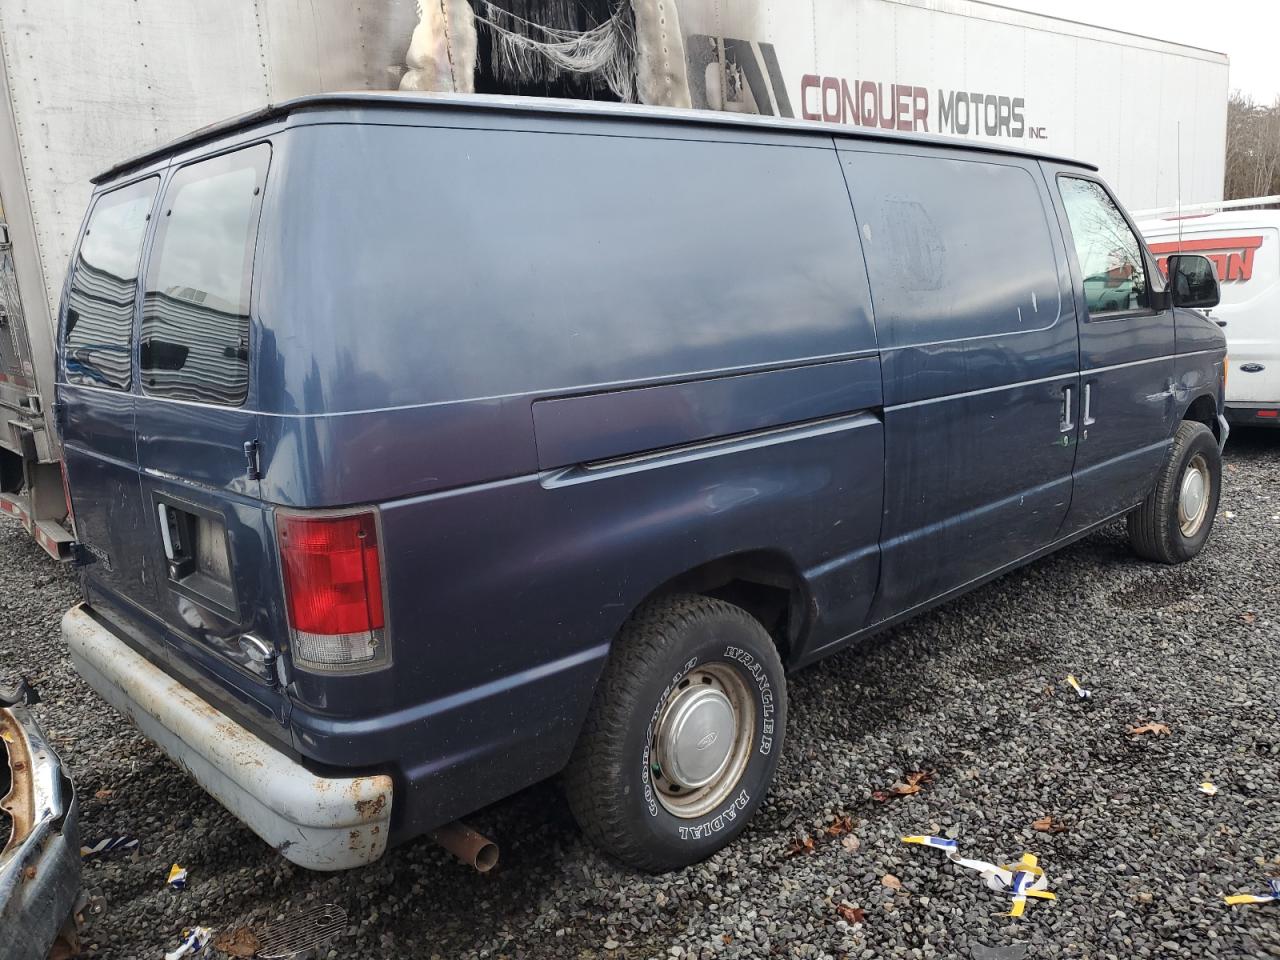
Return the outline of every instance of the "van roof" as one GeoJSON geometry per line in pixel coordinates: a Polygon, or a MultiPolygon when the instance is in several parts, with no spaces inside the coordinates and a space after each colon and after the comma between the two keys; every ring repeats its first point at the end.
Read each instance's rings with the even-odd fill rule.
{"type": "Polygon", "coordinates": [[[995,141],[972,141],[938,135],[911,133],[808,120],[713,111],[578,100],[481,94],[447,94],[393,91],[352,91],[309,95],[285,100],[195,130],[166,144],[147,151],[115,165],[91,180],[97,185],[170,154],[307,108],[415,108],[434,111],[465,111],[531,115],[547,115],[681,123],[711,127],[734,127],[925,144],[1023,156],[1071,164],[1097,171],[1097,166],[1068,157],[1034,151],[995,141]]]}
{"type": "Polygon", "coordinates": [[[1197,233],[1280,227],[1280,209],[1236,209],[1207,214],[1189,215],[1182,217],[1153,218],[1138,220],[1138,227],[1146,235],[1171,235],[1177,233],[1180,226],[1184,233],[1192,232],[1197,233]]]}

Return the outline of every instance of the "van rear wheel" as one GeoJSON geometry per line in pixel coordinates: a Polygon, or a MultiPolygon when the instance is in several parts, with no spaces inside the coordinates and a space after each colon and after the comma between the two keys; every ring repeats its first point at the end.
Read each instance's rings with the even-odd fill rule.
{"type": "Polygon", "coordinates": [[[1169,564],[1181,563],[1194,557],[1201,551],[1211,532],[1219,500],[1221,479],[1221,456],[1216,439],[1208,427],[1196,421],[1183,421],[1179,427],[1156,484],[1142,505],[1127,515],[1127,525],[1130,542],[1135,552],[1143,558],[1169,564]]]}
{"type": "Polygon", "coordinates": [[[703,860],[738,836],[760,805],[771,782],[783,744],[786,709],[785,677],[774,643],[761,624],[738,606],[704,596],[680,595],[658,599],[640,608],[620,631],[567,771],[566,788],[573,815],[588,838],[607,852],[635,868],[661,873],[703,860]]]}

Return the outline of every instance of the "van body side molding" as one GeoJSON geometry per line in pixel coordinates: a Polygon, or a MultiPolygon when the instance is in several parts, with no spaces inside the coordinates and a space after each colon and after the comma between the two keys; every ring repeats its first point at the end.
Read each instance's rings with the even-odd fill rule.
{"type": "Polygon", "coordinates": [[[731,376],[539,401],[532,404],[539,469],[605,460],[874,408],[882,404],[880,360],[873,356],[731,376]]]}

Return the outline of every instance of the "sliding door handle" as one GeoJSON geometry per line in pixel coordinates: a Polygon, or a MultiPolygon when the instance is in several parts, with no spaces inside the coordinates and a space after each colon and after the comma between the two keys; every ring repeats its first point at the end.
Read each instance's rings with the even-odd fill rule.
{"type": "Polygon", "coordinates": [[[1062,414],[1060,422],[1060,432],[1066,432],[1071,431],[1076,427],[1073,418],[1073,389],[1071,386],[1063,387],[1063,395],[1062,414]]]}
{"type": "Polygon", "coordinates": [[[1091,405],[1092,383],[1085,383],[1083,387],[1083,396],[1082,425],[1087,426],[1094,424],[1096,422],[1091,412],[1091,405]]]}

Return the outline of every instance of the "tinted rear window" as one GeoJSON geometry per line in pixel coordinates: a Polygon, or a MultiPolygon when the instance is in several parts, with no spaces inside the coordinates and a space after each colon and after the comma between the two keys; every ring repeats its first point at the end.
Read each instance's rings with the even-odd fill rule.
{"type": "Polygon", "coordinates": [[[148,219],[159,181],[153,177],[100,196],[94,207],[82,242],[73,264],[65,321],[64,350],[65,375],[68,382],[124,390],[130,386],[131,362],[131,338],[140,255],[148,219]]]}
{"type": "Polygon", "coordinates": [[[253,259],[263,184],[271,151],[263,144],[190,165],[177,172],[166,191],[155,246],[150,259],[143,310],[141,362],[144,391],[152,395],[224,404],[241,404],[247,393],[249,350],[249,309],[253,259]]]}

